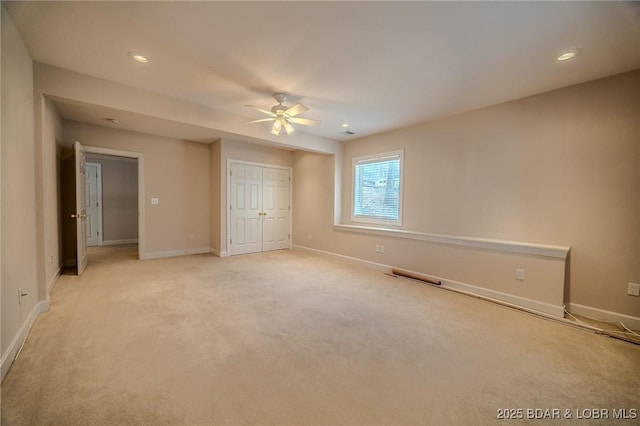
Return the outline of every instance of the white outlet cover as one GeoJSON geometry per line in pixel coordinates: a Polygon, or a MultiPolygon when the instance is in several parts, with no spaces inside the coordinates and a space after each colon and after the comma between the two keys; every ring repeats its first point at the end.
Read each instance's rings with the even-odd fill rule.
{"type": "Polygon", "coordinates": [[[151,204],[154,205],[158,205],[159,203],[159,199],[157,198],[151,198],[151,204]]]}
{"type": "Polygon", "coordinates": [[[628,285],[628,294],[634,296],[640,296],[640,284],[636,283],[629,282],[628,285]]]}
{"type": "Polygon", "coordinates": [[[525,279],[525,270],[523,269],[516,269],[516,279],[520,281],[524,281],[525,279]]]}

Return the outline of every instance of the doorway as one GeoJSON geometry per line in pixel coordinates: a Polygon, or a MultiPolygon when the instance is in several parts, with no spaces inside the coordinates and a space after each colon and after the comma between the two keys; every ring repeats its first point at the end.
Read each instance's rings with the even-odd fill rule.
{"type": "Polygon", "coordinates": [[[139,259],[144,257],[145,250],[144,237],[144,155],[140,153],[99,147],[85,146],[76,143],[83,154],[79,172],[74,158],[69,158],[61,161],[61,178],[62,220],[64,263],[66,268],[74,269],[79,276],[82,272],[85,261],[78,261],[86,257],[86,247],[97,240],[90,234],[99,233],[98,245],[137,244],[136,252],[139,259]],[[94,201],[102,211],[102,219],[100,224],[92,220],[89,208],[93,202],[92,192],[97,196],[99,186],[103,201],[94,201]],[[98,185],[97,178],[93,189],[90,173],[96,170],[91,164],[100,163],[102,183],[98,185]],[[83,203],[78,204],[75,197],[82,192],[83,203]],[[84,225],[78,227],[76,232],[76,223],[84,225]],[[80,211],[75,206],[83,206],[80,211]],[[85,183],[76,186],[75,182],[85,183]]]}
{"type": "Polygon", "coordinates": [[[229,160],[228,165],[229,174],[228,199],[228,250],[230,255],[242,254],[291,248],[291,168],[229,160]]]}

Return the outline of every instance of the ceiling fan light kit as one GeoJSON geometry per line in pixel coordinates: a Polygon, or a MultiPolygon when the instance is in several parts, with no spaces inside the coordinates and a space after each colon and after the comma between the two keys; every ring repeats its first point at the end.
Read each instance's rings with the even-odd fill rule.
{"type": "Polygon", "coordinates": [[[276,93],[272,96],[279,103],[272,107],[270,111],[258,108],[253,108],[270,116],[270,118],[253,120],[246,123],[256,123],[260,122],[273,121],[271,133],[277,136],[284,130],[288,135],[292,134],[295,130],[291,123],[299,124],[307,126],[317,126],[320,122],[317,120],[299,117],[295,117],[298,115],[309,110],[307,107],[299,103],[289,107],[284,106],[283,103],[287,100],[285,93],[276,93]]]}

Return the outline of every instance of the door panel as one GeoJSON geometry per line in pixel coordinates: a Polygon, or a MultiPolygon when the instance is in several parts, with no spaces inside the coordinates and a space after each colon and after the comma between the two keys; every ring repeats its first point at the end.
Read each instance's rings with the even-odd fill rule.
{"type": "Polygon", "coordinates": [[[263,198],[267,201],[263,207],[264,214],[265,234],[263,244],[263,251],[285,249],[290,247],[290,232],[289,228],[290,220],[290,170],[265,168],[263,174],[263,198]]]}
{"type": "Polygon", "coordinates": [[[101,239],[100,235],[101,231],[100,220],[100,194],[99,175],[101,171],[100,164],[87,162],[85,167],[86,171],[86,180],[85,186],[86,190],[85,207],[87,216],[86,221],[86,230],[87,246],[96,246],[101,244],[101,239]]]}
{"type": "Polygon", "coordinates": [[[232,203],[229,207],[229,219],[232,223],[229,247],[229,254],[240,254],[258,252],[262,250],[262,228],[259,224],[261,217],[260,206],[262,202],[262,195],[260,190],[262,171],[260,167],[232,163],[230,173],[230,199],[232,203]]]}
{"type": "Polygon", "coordinates": [[[77,140],[74,145],[76,200],[75,207],[76,205],[75,213],[70,216],[76,221],[77,267],[77,274],[81,276],[87,265],[86,234],[86,179],[85,156],[85,149],[77,140]]]}

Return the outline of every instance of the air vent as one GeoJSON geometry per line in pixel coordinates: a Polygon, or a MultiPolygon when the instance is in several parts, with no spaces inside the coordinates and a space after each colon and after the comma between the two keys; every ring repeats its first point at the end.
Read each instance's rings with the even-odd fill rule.
{"type": "Polygon", "coordinates": [[[348,136],[355,135],[355,132],[353,132],[349,130],[346,131],[342,133],[346,134],[344,135],[350,135],[348,136]]]}

